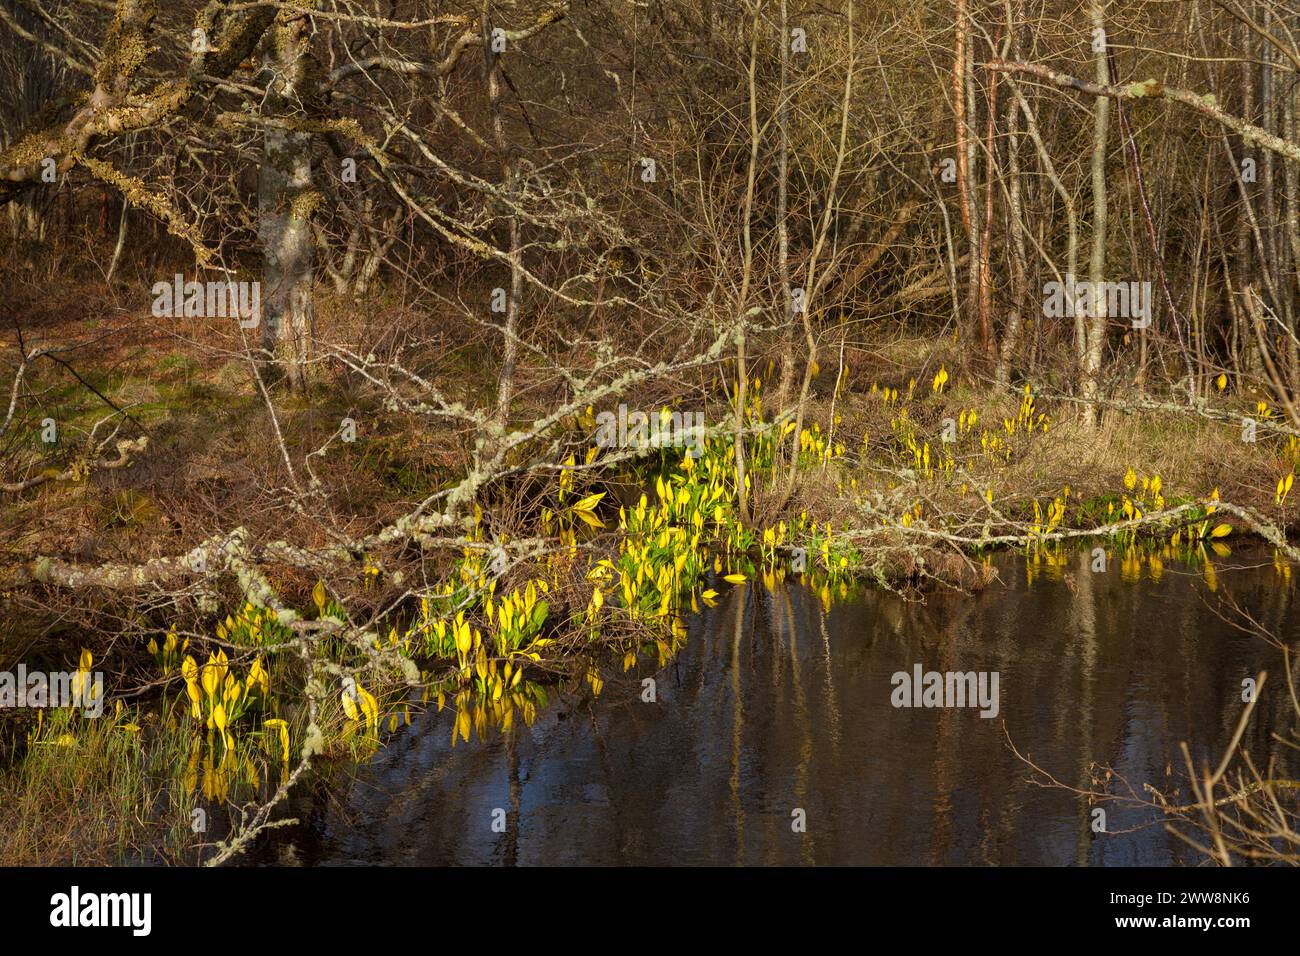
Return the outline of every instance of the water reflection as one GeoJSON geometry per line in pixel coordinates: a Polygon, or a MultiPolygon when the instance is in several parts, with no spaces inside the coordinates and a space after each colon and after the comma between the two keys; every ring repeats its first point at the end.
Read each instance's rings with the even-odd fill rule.
{"type": "MultiPolygon", "coordinates": [[[[531,722],[454,747],[455,708],[424,714],[330,798],[300,796],[292,810],[305,825],[274,832],[258,862],[430,864],[906,864],[1135,865],[1197,862],[1195,854],[1142,809],[1108,808],[1108,834],[1093,834],[1087,799],[1062,789],[1038,786],[1007,740],[1066,785],[1087,789],[1093,763],[1108,766],[1137,786],[1148,781],[1171,791],[1183,783],[1179,743],[1186,739],[1196,760],[1219,758],[1241,712],[1241,682],[1264,668],[1281,677],[1280,652],[1225,622],[1215,610],[1228,594],[1278,635],[1297,631],[1290,578],[1269,552],[1249,549],[1215,557],[1211,578],[1201,561],[1115,554],[1108,573],[1093,573],[1089,551],[997,559],[1001,580],[974,597],[940,591],[919,604],[873,589],[826,609],[821,594],[796,586],[734,588],[689,620],[689,639],[662,671],[651,655],[623,674],[609,666],[599,699],[584,693],[556,697],[531,722]],[[894,708],[890,676],[918,664],[935,671],[998,671],[1001,709],[996,719],[982,719],[975,708],[894,708]],[[654,702],[646,702],[645,677],[654,677],[654,702]],[[793,832],[798,810],[806,817],[807,832],[793,832]]],[[[1284,748],[1269,737],[1295,723],[1276,685],[1257,708],[1243,741],[1256,758],[1285,760],[1284,748]]]]}

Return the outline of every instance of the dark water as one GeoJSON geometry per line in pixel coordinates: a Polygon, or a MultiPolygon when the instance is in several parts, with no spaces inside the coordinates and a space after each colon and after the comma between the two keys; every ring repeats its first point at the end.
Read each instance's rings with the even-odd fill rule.
{"type": "Polygon", "coordinates": [[[1030,583],[1024,558],[1000,559],[1000,581],[976,596],[931,593],[922,604],[875,590],[825,610],[817,595],[796,585],[773,593],[753,585],[731,589],[719,606],[693,620],[688,644],[669,668],[656,674],[651,664],[616,677],[612,665],[598,701],[577,693],[553,702],[532,727],[452,747],[452,714],[427,713],[329,795],[299,799],[292,809],[304,824],[278,832],[255,858],[262,863],[343,864],[632,864],[1121,865],[1195,863],[1198,859],[1148,811],[1109,805],[1106,834],[1093,834],[1088,804],[1069,790],[1038,786],[1008,742],[1067,787],[1087,787],[1089,764],[1110,766],[1140,793],[1144,782],[1188,794],[1179,742],[1186,741],[1197,763],[1220,756],[1242,712],[1242,680],[1266,668],[1273,676],[1243,740],[1257,760],[1284,751],[1269,735],[1295,726],[1285,695],[1280,651],[1220,619],[1229,597],[1288,642],[1297,634],[1291,582],[1273,567],[1271,551],[1242,551],[1214,564],[1217,590],[1211,591],[1201,568],[1167,561],[1157,582],[1145,566],[1136,580],[1114,560],[1108,573],[1092,574],[1082,552],[1030,583]],[[894,708],[891,675],[919,663],[928,671],[998,671],[1000,713],[983,719],[975,708],[894,708]],[[642,702],[642,677],[656,677],[657,702],[642,702]],[[806,833],[791,829],[795,809],[805,811],[806,833]],[[492,831],[496,809],[505,811],[506,833],[492,831]]]}

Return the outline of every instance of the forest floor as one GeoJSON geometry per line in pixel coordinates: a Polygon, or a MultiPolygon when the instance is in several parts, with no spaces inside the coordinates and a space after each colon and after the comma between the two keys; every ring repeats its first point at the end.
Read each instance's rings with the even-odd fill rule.
{"type": "MultiPolygon", "coordinates": [[[[236,342],[201,334],[178,335],[173,321],[125,310],[83,308],[95,295],[86,291],[23,317],[25,340],[85,343],[28,368],[25,385],[37,398],[6,435],[8,460],[25,468],[7,480],[65,468],[85,452],[85,439],[100,421],[97,439],[121,425],[121,437],[149,434],[150,450],[129,467],[9,495],[0,525],[0,546],[9,556],[51,554],[77,560],[144,559],[183,551],[217,530],[241,524],[257,536],[287,537],[310,544],[324,541],[318,518],[293,507],[278,439],[297,462],[336,435],[343,419],[355,421],[359,439],[343,453],[314,457],[312,469],[353,531],[392,520],[421,498],[463,475],[472,452],[471,435],[394,414],[358,380],[334,366],[320,366],[308,395],[276,392],[274,421],[236,342]],[[56,422],[58,441],[42,442],[42,422],[56,422]]],[[[996,535],[1034,526],[1034,510],[1060,499],[1066,506],[1062,527],[1087,527],[1143,494],[1142,481],[1159,477],[1163,499],[1172,504],[1217,494],[1284,527],[1295,522],[1288,501],[1278,501],[1278,482],[1294,472],[1298,448],[1271,408],[1261,417],[1256,395],[1214,394],[1211,415],[1141,408],[1135,393],[1102,410],[1098,428],[1083,428],[1072,400],[1034,394],[1027,413],[1023,384],[1001,392],[952,372],[939,394],[932,377],[943,364],[941,347],[910,369],[885,346],[850,350],[844,369],[826,368],[817,376],[805,415],[805,458],[826,457],[802,469],[787,513],[806,510],[814,520],[857,527],[865,520],[861,499],[872,498],[871,517],[899,519],[910,509],[915,520],[996,535]],[[1256,441],[1243,441],[1241,420],[1259,418],[1256,441]]],[[[479,340],[439,341],[438,386],[454,397],[485,400],[493,387],[479,340]]],[[[730,422],[727,399],[701,380],[639,399],[649,409],[675,391],[713,427],[730,422]]],[[[780,476],[773,474],[755,490],[755,512],[779,494],[780,476]]],[[[517,417],[547,412],[544,394],[525,395],[517,417]]],[[[753,373],[763,400],[774,390],[771,362],[753,373]]]]}

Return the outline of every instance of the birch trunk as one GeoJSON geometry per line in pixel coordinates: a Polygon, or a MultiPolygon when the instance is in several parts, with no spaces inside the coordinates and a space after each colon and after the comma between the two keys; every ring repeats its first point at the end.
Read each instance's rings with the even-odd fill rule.
{"type": "MultiPolygon", "coordinates": [[[[1084,407],[1084,425],[1094,427],[1097,421],[1096,405],[1107,321],[1105,296],[1098,294],[1105,277],[1108,212],[1105,169],[1110,103],[1108,97],[1098,96],[1095,103],[1095,122],[1093,152],[1091,166],[1093,205],[1092,239],[1089,265],[1093,294],[1089,303],[1088,342],[1082,374],[1082,396],[1086,403],[1084,407]]],[[[1096,82],[1101,87],[1109,84],[1105,29],[1105,0],[1098,0],[1091,6],[1095,59],[1096,82]]]]}

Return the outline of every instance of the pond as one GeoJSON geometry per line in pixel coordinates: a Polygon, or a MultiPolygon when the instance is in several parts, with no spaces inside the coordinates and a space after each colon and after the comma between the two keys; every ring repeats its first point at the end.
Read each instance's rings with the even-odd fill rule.
{"type": "Polygon", "coordinates": [[[1293,727],[1280,650],[1233,624],[1231,601],[1282,638],[1292,641],[1297,624],[1289,571],[1275,566],[1272,550],[1248,547],[1213,562],[1124,563],[1114,551],[1105,573],[1095,573],[1087,550],[1046,563],[1011,554],[993,559],[999,578],[977,595],[938,590],[917,601],[869,587],[832,604],[797,582],[769,590],[755,583],[723,590],[717,606],[691,618],[687,643],[667,668],[608,666],[603,692],[557,696],[532,725],[453,744],[452,708],[422,715],[332,791],[295,797],[290,810],[302,823],[272,832],[248,862],[286,864],[494,865],[561,864],[1162,865],[1195,863],[1199,858],[1148,809],[1107,804],[1104,834],[1093,832],[1094,810],[1073,788],[1089,788],[1093,763],[1112,769],[1139,792],[1146,782],[1187,798],[1184,740],[1197,764],[1221,757],[1242,712],[1243,681],[1266,669],[1272,677],[1242,741],[1257,760],[1285,754],[1270,735],[1293,727]],[[917,665],[924,671],[997,674],[995,707],[895,707],[917,665]],[[1061,784],[1045,787],[1018,752],[1061,784]]]}

